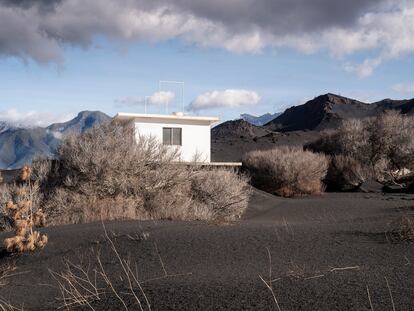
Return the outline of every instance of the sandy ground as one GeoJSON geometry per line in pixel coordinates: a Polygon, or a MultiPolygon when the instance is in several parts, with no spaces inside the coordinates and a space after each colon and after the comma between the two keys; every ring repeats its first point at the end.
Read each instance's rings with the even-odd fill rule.
{"type": "MultiPolygon", "coordinates": [[[[370,299],[374,310],[392,310],[393,302],[396,310],[414,310],[414,243],[397,240],[392,234],[387,234],[404,214],[414,214],[414,196],[350,193],[332,193],[317,197],[283,199],[255,190],[249,208],[241,221],[235,224],[225,225],[208,224],[197,222],[149,221],[127,221],[105,223],[106,229],[123,258],[129,259],[153,310],[277,310],[272,294],[258,276],[269,279],[270,266],[273,290],[281,310],[371,310],[370,299]]],[[[59,272],[63,270],[65,260],[88,267],[91,274],[98,266],[96,257],[99,252],[105,270],[121,293],[129,292],[119,264],[104,235],[102,223],[44,228],[51,240],[43,251],[11,257],[2,253],[1,264],[16,264],[15,275],[1,280],[0,296],[15,305],[24,305],[25,310],[56,310],[62,303],[56,281],[51,276],[51,271],[59,272]]],[[[108,294],[92,304],[96,310],[123,310],[122,306],[112,295],[108,294]]],[[[138,310],[132,299],[127,299],[129,310],[138,310]]]]}

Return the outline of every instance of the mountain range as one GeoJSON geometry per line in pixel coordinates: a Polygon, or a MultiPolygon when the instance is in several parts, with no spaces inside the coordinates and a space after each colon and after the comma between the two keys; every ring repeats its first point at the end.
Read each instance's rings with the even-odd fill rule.
{"type": "Polygon", "coordinates": [[[36,157],[53,157],[62,137],[68,134],[79,134],[94,126],[98,126],[104,122],[108,122],[111,118],[102,112],[96,111],[82,111],[75,118],[67,122],[52,124],[47,127],[37,127],[27,128],[14,126],[5,122],[0,122],[0,169],[10,169],[22,167],[24,164],[31,163],[32,159],[36,157]]]}
{"type": "MultiPolygon", "coordinates": [[[[408,100],[396,100],[386,99],[372,103],[367,103],[329,93],[316,97],[302,105],[289,108],[282,113],[266,114],[258,117],[247,114],[241,115],[241,119],[221,123],[211,130],[212,161],[240,161],[244,153],[258,149],[269,149],[277,145],[301,145],[318,138],[320,131],[337,127],[342,120],[354,118],[358,119],[375,116],[389,109],[399,110],[403,114],[414,114],[414,99],[408,100]]],[[[53,157],[62,137],[68,134],[79,134],[94,126],[98,126],[110,120],[110,116],[98,111],[82,111],[75,118],[67,122],[51,124],[47,127],[23,128],[14,126],[0,120],[0,169],[7,169],[18,168],[31,161],[34,157],[53,157]]]]}
{"type": "Polygon", "coordinates": [[[302,105],[294,106],[286,110],[280,115],[260,127],[242,120],[227,121],[217,126],[212,129],[212,161],[239,161],[247,151],[270,149],[278,145],[302,145],[318,138],[322,130],[336,128],[342,120],[351,119],[360,119],[375,116],[387,110],[398,110],[403,114],[414,114],[414,99],[408,100],[398,100],[386,99],[372,103],[368,103],[329,93],[314,98],[302,105]]]}
{"type": "Polygon", "coordinates": [[[280,113],[275,113],[273,114],[267,113],[260,116],[256,116],[249,114],[245,113],[240,115],[240,119],[241,119],[250,123],[251,124],[258,126],[261,126],[271,121],[280,115],[282,114],[280,113]]]}
{"type": "Polygon", "coordinates": [[[337,127],[342,120],[355,118],[358,119],[375,116],[387,110],[398,110],[405,114],[410,114],[414,113],[414,99],[408,100],[397,100],[385,99],[378,102],[371,103],[367,103],[333,94],[329,93],[317,97],[309,101],[302,105],[292,107],[288,109],[281,115],[264,125],[268,130],[287,132],[287,131],[322,130],[337,127]]]}

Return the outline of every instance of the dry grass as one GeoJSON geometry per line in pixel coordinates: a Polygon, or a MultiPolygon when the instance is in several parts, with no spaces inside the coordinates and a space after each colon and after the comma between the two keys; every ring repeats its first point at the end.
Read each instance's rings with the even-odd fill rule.
{"type": "Polygon", "coordinates": [[[137,263],[133,263],[129,260],[122,257],[115,243],[103,226],[104,230],[105,240],[109,246],[113,256],[115,256],[115,262],[111,265],[116,265],[118,273],[115,275],[110,275],[106,270],[103,262],[99,253],[96,257],[96,264],[93,266],[90,265],[74,264],[69,261],[65,261],[64,271],[60,273],[50,270],[51,275],[56,282],[57,286],[61,293],[59,300],[61,302],[60,309],[70,309],[78,307],[83,307],[87,309],[94,310],[102,303],[106,303],[108,298],[118,303],[117,309],[130,310],[151,310],[151,304],[144,290],[143,284],[151,281],[180,276],[190,275],[192,273],[180,274],[172,274],[168,273],[166,266],[159,253],[157,245],[154,244],[163,274],[153,278],[140,281],[136,268],[137,263]]]}
{"type": "Polygon", "coordinates": [[[95,128],[79,137],[68,137],[62,144],[58,152],[59,160],[55,165],[49,165],[49,170],[41,187],[44,193],[44,205],[49,218],[53,224],[62,224],[121,219],[175,219],[225,221],[237,219],[246,208],[249,195],[247,179],[232,171],[219,170],[205,171],[200,167],[196,168],[188,165],[177,165],[180,155],[177,149],[164,146],[151,137],[138,136],[135,142],[134,129],[111,125],[95,128]]]}
{"type": "MultiPolygon", "coordinates": [[[[13,263],[8,263],[0,265],[0,287],[2,287],[7,286],[8,282],[8,279],[20,273],[16,273],[17,268],[15,264],[13,263]]],[[[17,307],[13,305],[2,297],[0,297],[0,310],[3,311],[14,311],[23,310],[23,307],[17,307]]]]}
{"type": "Polygon", "coordinates": [[[7,285],[7,282],[9,278],[13,276],[17,268],[15,264],[8,263],[0,265],[0,287],[3,287],[7,285]]]}
{"type": "Polygon", "coordinates": [[[310,194],[318,194],[322,192],[324,187],[322,181],[326,174],[328,166],[328,160],[324,155],[313,153],[309,151],[304,151],[300,148],[283,146],[267,151],[254,151],[247,154],[243,160],[243,164],[252,176],[253,185],[268,192],[288,197],[297,195],[310,194]]]}
{"type": "Polygon", "coordinates": [[[268,256],[269,264],[269,271],[267,279],[266,279],[262,276],[259,273],[259,277],[260,279],[265,285],[270,292],[272,296],[273,300],[278,311],[281,311],[281,309],[278,301],[273,287],[273,282],[278,279],[274,279],[273,277],[272,272],[272,259],[271,254],[269,248],[266,248],[268,256]]]}

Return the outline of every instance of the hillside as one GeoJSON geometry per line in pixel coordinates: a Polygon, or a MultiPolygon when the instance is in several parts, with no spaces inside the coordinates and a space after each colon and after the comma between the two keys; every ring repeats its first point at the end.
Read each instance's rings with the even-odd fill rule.
{"type": "Polygon", "coordinates": [[[278,145],[302,145],[314,140],[318,137],[318,133],[313,131],[304,132],[300,131],[285,133],[277,132],[273,132],[263,127],[255,126],[243,120],[235,120],[233,121],[228,121],[218,125],[212,129],[211,136],[211,153],[212,161],[218,162],[241,161],[244,154],[253,150],[263,150],[270,149],[278,145]]]}
{"type": "Polygon", "coordinates": [[[39,127],[33,128],[28,128],[10,127],[4,123],[0,123],[0,169],[9,169],[18,168],[31,161],[34,157],[52,157],[63,135],[71,133],[81,133],[95,125],[101,124],[110,120],[110,117],[98,111],[84,111],[79,113],[77,117],[65,123],[53,124],[46,128],[39,127]]]}
{"type": "Polygon", "coordinates": [[[227,140],[233,138],[251,138],[258,137],[266,135],[269,131],[260,127],[254,125],[244,120],[240,119],[239,120],[227,121],[218,125],[212,129],[211,134],[214,139],[227,140]]]}
{"type": "Polygon", "coordinates": [[[292,107],[288,109],[280,116],[266,124],[264,128],[274,131],[289,132],[287,131],[323,130],[337,127],[342,120],[355,118],[359,119],[377,115],[385,110],[394,109],[399,110],[403,113],[413,113],[414,109],[414,100],[395,100],[387,99],[377,102],[371,104],[329,93],[317,97],[309,101],[302,105],[292,107]]]}
{"type": "Polygon", "coordinates": [[[96,125],[102,124],[109,121],[111,118],[107,115],[99,111],[82,111],[73,119],[67,122],[61,123],[56,123],[51,125],[46,128],[49,130],[55,132],[59,132],[63,134],[70,134],[68,133],[78,134],[82,133],[86,130],[96,125]]]}
{"type": "Polygon", "coordinates": [[[271,121],[280,115],[282,114],[280,113],[275,113],[273,114],[267,113],[260,116],[256,116],[249,114],[245,113],[240,115],[240,118],[248,122],[253,125],[260,126],[261,126],[271,121]]]}
{"type": "Polygon", "coordinates": [[[11,127],[7,122],[1,121],[0,122],[0,133],[1,133],[7,130],[11,127]]]}
{"type": "Polygon", "coordinates": [[[386,99],[369,104],[356,100],[333,94],[327,94],[318,96],[302,105],[292,107],[288,109],[282,114],[263,126],[255,126],[243,120],[229,121],[216,126],[212,131],[212,159],[215,161],[240,161],[245,153],[254,150],[263,150],[270,149],[278,145],[302,145],[318,138],[321,130],[336,128],[343,120],[355,118],[364,118],[374,116],[391,109],[399,110],[404,114],[410,114],[414,113],[414,99],[408,100],[396,100],[386,99]]]}
{"type": "Polygon", "coordinates": [[[30,163],[32,159],[37,156],[42,157],[51,157],[58,143],[58,141],[54,135],[49,131],[48,131],[43,128],[33,128],[29,129],[19,128],[14,129],[8,129],[0,134],[0,168],[15,168],[23,166],[26,163],[30,163]]]}

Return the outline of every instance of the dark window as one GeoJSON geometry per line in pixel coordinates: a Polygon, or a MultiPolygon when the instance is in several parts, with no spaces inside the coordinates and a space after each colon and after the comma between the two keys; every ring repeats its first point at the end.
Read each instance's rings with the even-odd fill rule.
{"type": "Polygon", "coordinates": [[[163,128],[163,144],[166,145],[182,145],[182,129],[180,128],[163,128]]]}
{"type": "Polygon", "coordinates": [[[172,128],[163,128],[163,144],[166,145],[171,145],[172,128]]]}

